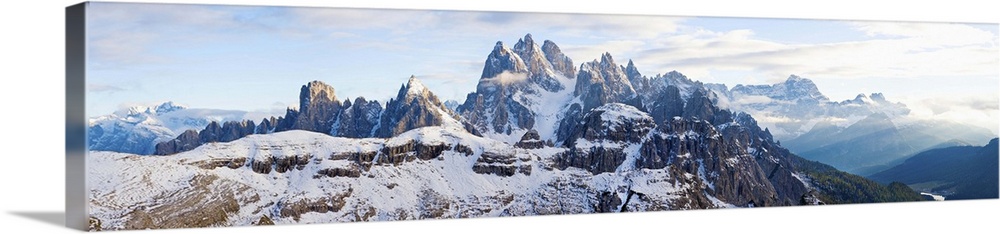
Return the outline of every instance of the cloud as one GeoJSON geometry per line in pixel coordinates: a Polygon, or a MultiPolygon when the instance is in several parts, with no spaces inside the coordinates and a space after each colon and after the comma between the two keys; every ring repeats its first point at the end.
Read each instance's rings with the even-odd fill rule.
{"type": "Polygon", "coordinates": [[[610,53],[614,55],[618,54],[622,54],[630,51],[634,51],[639,49],[646,45],[646,42],[639,40],[612,40],[596,45],[571,45],[559,46],[567,57],[579,59],[579,61],[573,61],[579,63],[599,58],[606,52],[610,53]]]}
{"type": "Polygon", "coordinates": [[[310,28],[382,30],[388,31],[393,36],[417,34],[430,35],[459,36],[466,34],[493,35],[521,35],[532,32],[555,34],[574,37],[584,35],[591,37],[623,36],[631,38],[651,38],[667,33],[675,32],[683,18],[674,17],[617,15],[554,14],[542,13],[456,11],[392,10],[356,9],[302,8],[293,8],[289,10],[296,24],[310,28]]]}
{"type": "Polygon", "coordinates": [[[512,73],[508,71],[505,71],[495,76],[490,78],[484,78],[479,80],[479,86],[490,85],[506,85],[516,83],[524,82],[527,78],[527,73],[512,73]]]}
{"type": "Polygon", "coordinates": [[[902,78],[924,76],[996,76],[998,41],[996,34],[966,25],[933,23],[918,23],[867,22],[850,24],[857,30],[864,32],[869,38],[851,41],[832,43],[783,43],[757,38],[752,30],[743,29],[717,32],[695,27],[687,31],[656,39],[645,41],[645,46],[627,52],[639,63],[643,63],[648,70],[659,72],[673,70],[681,71],[694,79],[709,79],[713,71],[748,71],[762,73],[769,76],[782,77],[792,74],[821,78],[852,79],[872,77],[902,78]]]}
{"type": "Polygon", "coordinates": [[[904,97],[900,100],[911,109],[910,117],[923,120],[945,120],[969,124],[985,128],[997,133],[1000,126],[1000,94],[994,93],[989,94],[970,95],[958,95],[947,97],[904,97]]]}
{"type": "Polygon", "coordinates": [[[87,91],[93,93],[100,93],[104,92],[111,93],[122,91],[125,91],[126,89],[117,86],[100,84],[89,83],[87,86],[87,91]]]}
{"type": "Polygon", "coordinates": [[[100,3],[92,4],[91,14],[87,16],[87,40],[91,65],[98,68],[124,66],[145,63],[157,63],[168,62],[168,58],[157,55],[156,50],[174,50],[197,45],[201,42],[212,40],[216,41],[239,40],[242,33],[263,33],[279,31],[281,27],[276,27],[273,17],[280,17],[280,14],[262,14],[263,7],[248,7],[201,5],[163,4],[100,3]]]}
{"type": "Polygon", "coordinates": [[[747,95],[743,96],[737,97],[735,102],[732,103],[735,104],[744,105],[755,104],[765,104],[777,102],[777,100],[774,100],[769,97],[765,96],[751,95],[747,95]]]}
{"type": "Polygon", "coordinates": [[[996,46],[997,40],[997,36],[989,32],[978,29],[967,25],[948,23],[923,23],[901,22],[853,22],[852,25],[858,30],[863,32],[870,37],[885,36],[914,41],[914,45],[921,45],[925,47],[915,47],[912,49],[941,48],[952,46],[964,46],[969,45],[992,44],[996,46]]]}

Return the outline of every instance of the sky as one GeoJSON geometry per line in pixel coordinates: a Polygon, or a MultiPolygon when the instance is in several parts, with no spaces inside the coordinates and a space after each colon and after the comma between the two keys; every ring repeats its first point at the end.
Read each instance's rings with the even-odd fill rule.
{"type": "Polygon", "coordinates": [[[793,74],[813,80],[831,100],[849,100],[861,93],[882,92],[889,100],[902,102],[913,110],[913,115],[930,119],[948,119],[972,123],[997,132],[1000,115],[1000,35],[997,24],[975,24],[686,17],[623,15],[561,14],[264,7],[251,6],[91,3],[87,18],[87,111],[89,116],[106,115],[122,107],[172,101],[194,108],[222,109],[281,114],[290,106],[296,106],[300,86],[317,79],[333,86],[339,99],[362,97],[385,101],[392,97],[411,75],[417,76],[440,98],[461,101],[474,90],[488,55],[498,40],[510,47],[529,32],[538,43],[552,39],[577,66],[608,52],[622,65],[631,59],[644,75],[650,76],[675,70],[704,83],[745,84],[767,84],[780,82],[793,74]]]}

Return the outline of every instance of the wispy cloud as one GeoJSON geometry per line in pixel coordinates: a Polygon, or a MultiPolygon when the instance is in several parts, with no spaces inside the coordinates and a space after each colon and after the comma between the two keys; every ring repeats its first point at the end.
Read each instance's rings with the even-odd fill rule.
{"type": "Polygon", "coordinates": [[[607,15],[559,14],[498,12],[456,11],[427,11],[356,9],[296,8],[290,10],[297,24],[314,29],[323,28],[334,30],[346,29],[381,30],[390,32],[390,36],[402,36],[414,34],[445,36],[460,36],[464,34],[493,35],[522,35],[529,32],[543,32],[554,35],[578,37],[582,36],[607,38],[617,36],[627,36],[633,38],[651,38],[676,31],[679,23],[684,18],[666,17],[607,15]]]}
{"type": "Polygon", "coordinates": [[[996,93],[990,94],[978,94],[960,95],[948,97],[909,97],[901,99],[911,110],[910,116],[917,119],[938,120],[944,120],[970,124],[992,130],[997,134],[997,128],[1000,124],[1000,96],[996,93]]]}
{"type": "Polygon", "coordinates": [[[752,30],[745,29],[720,32],[701,30],[663,38],[649,42],[650,46],[634,51],[636,60],[644,61],[654,70],[679,70],[696,79],[709,78],[712,70],[736,70],[760,72],[780,77],[795,74],[819,78],[853,79],[872,77],[967,76],[997,75],[996,65],[998,61],[996,54],[998,50],[997,35],[967,25],[927,23],[922,24],[880,22],[876,23],[854,23],[856,29],[864,32],[871,37],[864,40],[830,43],[802,44],[787,44],[756,38],[752,30]]]}
{"type": "Polygon", "coordinates": [[[87,86],[87,91],[91,93],[100,93],[105,92],[112,93],[121,91],[125,91],[126,89],[117,86],[101,84],[89,83],[87,86]]]}
{"type": "Polygon", "coordinates": [[[92,5],[92,11],[101,13],[88,15],[88,43],[90,56],[97,68],[112,67],[128,65],[169,62],[169,59],[154,51],[176,49],[212,40],[216,41],[237,40],[242,33],[263,33],[281,30],[273,19],[280,14],[262,14],[261,7],[217,6],[207,5],[156,4],[101,3],[92,5]]]}

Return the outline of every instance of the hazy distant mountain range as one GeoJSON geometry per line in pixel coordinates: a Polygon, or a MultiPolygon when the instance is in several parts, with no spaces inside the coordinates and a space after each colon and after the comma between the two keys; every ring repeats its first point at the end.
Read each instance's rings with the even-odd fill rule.
{"type": "Polygon", "coordinates": [[[841,170],[860,175],[869,175],[894,166],[916,153],[929,149],[960,145],[968,145],[973,142],[985,142],[997,136],[989,130],[965,123],[945,121],[917,120],[908,115],[910,111],[904,104],[890,101],[882,93],[874,93],[870,95],[860,94],[854,99],[836,102],[829,100],[811,80],[793,75],[783,82],[769,85],[737,85],[730,90],[720,84],[705,85],[719,97],[716,102],[732,110],[746,112],[752,115],[786,147],[799,156],[831,165],[841,170]]]}
{"type": "Polygon", "coordinates": [[[190,108],[170,102],[166,102],[155,106],[135,106],[119,110],[111,114],[90,118],[88,132],[88,146],[90,150],[109,151],[147,155],[155,153],[155,145],[176,137],[183,132],[190,129],[200,129],[213,122],[239,121],[254,115],[245,111],[190,108]]]}
{"type": "Polygon", "coordinates": [[[963,199],[973,199],[998,198],[997,184],[1000,165],[998,165],[998,139],[994,138],[987,144],[983,146],[953,146],[933,149],[919,153],[903,162],[897,166],[870,176],[874,180],[886,183],[896,181],[904,183],[924,192],[942,195],[948,200],[963,199]]]}

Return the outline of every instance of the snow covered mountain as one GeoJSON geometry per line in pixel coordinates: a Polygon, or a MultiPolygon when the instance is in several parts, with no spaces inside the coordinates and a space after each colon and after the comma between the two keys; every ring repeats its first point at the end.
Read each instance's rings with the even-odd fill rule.
{"type": "Polygon", "coordinates": [[[88,158],[92,224],[104,230],[452,218],[803,205],[921,200],[917,193],[899,184],[881,185],[796,156],[783,147],[750,114],[730,111],[717,105],[720,99],[713,87],[688,79],[677,71],[651,77],[643,76],[632,62],[619,66],[608,52],[576,69],[550,40],[539,47],[528,34],[511,49],[498,42],[487,59],[477,89],[453,112],[413,76],[385,106],[371,100],[338,101],[332,86],[316,80],[301,87],[299,110],[289,109],[284,116],[263,119],[259,125],[247,120],[208,123],[201,131],[189,131],[156,147],[159,158],[112,152],[91,152],[88,158]]]}
{"type": "Polygon", "coordinates": [[[738,85],[726,91],[725,85],[716,84],[712,90],[722,99],[720,104],[735,111],[743,111],[751,114],[762,120],[762,125],[770,130],[778,139],[789,140],[807,132],[814,126],[818,124],[831,124],[841,126],[846,126],[875,113],[882,113],[894,118],[906,115],[911,111],[902,103],[888,101],[881,93],[874,93],[870,95],[860,94],[854,99],[839,101],[832,101],[822,93],[813,81],[792,74],[785,82],[767,85],[738,85]]]}
{"type": "Polygon", "coordinates": [[[803,157],[831,165],[841,170],[860,175],[869,175],[899,164],[915,153],[939,146],[946,146],[955,142],[983,142],[995,137],[989,130],[956,122],[915,120],[908,115],[910,111],[904,104],[890,101],[881,93],[874,93],[870,95],[860,94],[853,99],[836,102],[828,99],[811,80],[793,75],[784,82],[767,85],[738,85],[728,90],[721,84],[712,85],[710,89],[719,96],[717,103],[730,109],[749,113],[759,119],[762,127],[766,128],[789,149],[803,157]]]}
{"type": "Polygon", "coordinates": [[[554,42],[546,40],[541,47],[536,45],[530,33],[517,42],[513,49],[507,47],[501,42],[497,42],[492,51],[487,57],[482,74],[475,92],[468,94],[464,103],[456,108],[458,114],[479,132],[488,137],[510,143],[518,142],[519,138],[531,129],[535,129],[543,140],[553,139],[558,121],[562,118],[562,111],[573,98],[573,84],[576,73],[571,59],[564,55],[554,42]]]}
{"type": "Polygon", "coordinates": [[[201,129],[212,122],[234,121],[241,120],[247,117],[249,113],[242,111],[203,109],[192,109],[169,101],[155,106],[135,106],[119,110],[111,114],[90,118],[88,130],[88,146],[90,150],[99,151],[109,151],[138,154],[152,154],[157,143],[164,142],[176,137],[185,131],[191,129],[201,129]]]}

